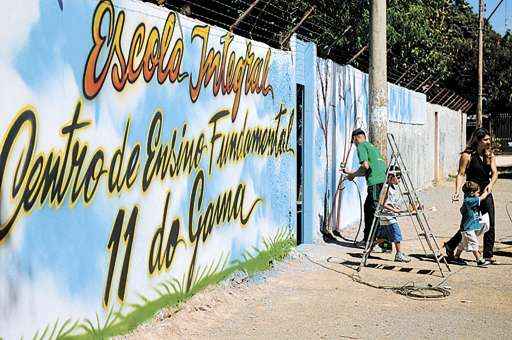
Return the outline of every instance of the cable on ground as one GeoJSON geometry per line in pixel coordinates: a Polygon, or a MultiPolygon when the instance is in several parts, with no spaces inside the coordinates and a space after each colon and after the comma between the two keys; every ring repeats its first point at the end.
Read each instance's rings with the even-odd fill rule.
{"type": "Polygon", "coordinates": [[[409,281],[402,285],[383,285],[364,280],[357,271],[352,274],[348,274],[335,269],[321,263],[317,260],[311,258],[308,254],[302,253],[308,261],[323,268],[331,270],[351,278],[354,282],[368,286],[377,289],[389,290],[411,299],[422,300],[436,300],[445,299],[451,295],[451,287],[447,285],[447,279],[456,274],[467,267],[463,267],[457,271],[452,272],[437,284],[418,284],[412,281],[409,281]]]}
{"type": "Polygon", "coordinates": [[[379,285],[362,279],[358,273],[354,273],[352,276],[353,281],[373,288],[388,290],[412,299],[419,299],[424,300],[429,299],[445,299],[451,294],[450,287],[446,285],[446,280],[441,281],[440,283],[435,285],[429,284],[418,284],[412,281],[407,282],[403,285],[379,285]]]}

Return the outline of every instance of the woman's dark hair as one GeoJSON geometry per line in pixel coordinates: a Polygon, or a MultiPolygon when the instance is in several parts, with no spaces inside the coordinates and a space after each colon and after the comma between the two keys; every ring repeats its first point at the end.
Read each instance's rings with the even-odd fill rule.
{"type": "Polygon", "coordinates": [[[484,128],[477,128],[472,134],[464,152],[473,153],[477,151],[478,143],[487,136],[490,136],[490,133],[484,128]]]}
{"type": "MultiPolygon", "coordinates": [[[[475,154],[477,151],[479,142],[487,136],[491,136],[487,129],[483,128],[477,128],[472,134],[465,149],[464,149],[463,153],[475,154]]],[[[490,164],[492,156],[492,150],[488,150],[484,155],[482,155],[486,164],[490,164]]]]}

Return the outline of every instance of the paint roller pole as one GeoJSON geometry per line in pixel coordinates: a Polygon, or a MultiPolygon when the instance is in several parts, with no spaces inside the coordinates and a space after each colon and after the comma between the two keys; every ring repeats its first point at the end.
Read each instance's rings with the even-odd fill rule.
{"type": "Polygon", "coordinates": [[[387,65],[386,28],[386,0],[371,0],[370,27],[370,45],[369,92],[369,135],[371,143],[377,147],[385,159],[387,154],[387,133],[388,111],[387,65]]]}

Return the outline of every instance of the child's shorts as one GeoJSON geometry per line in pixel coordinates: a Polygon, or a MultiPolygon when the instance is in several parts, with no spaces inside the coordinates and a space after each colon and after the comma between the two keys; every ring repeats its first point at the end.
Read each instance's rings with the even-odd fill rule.
{"type": "Polygon", "coordinates": [[[461,230],[462,240],[459,244],[458,249],[463,250],[470,252],[479,250],[479,245],[477,233],[476,234],[475,230],[470,230],[472,231],[462,231],[461,230]]]}
{"type": "Polygon", "coordinates": [[[461,231],[462,240],[459,244],[458,248],[462,250],[469,251],[475,251],[479,249],[478,237],[485,233],[489,230],[489,219],[488,214],[483,215],[483,220],[481,224],[482,228],[477,230],[465,231],[461,231]]]}
{"type": "Polygon", "coordinates": [[[378,230],[377,237],[378,238],[382,238],[386,239],[390,242],[401,242],[402,240],[402,236],[399,225],[397,223],[393,223],[389,225],[380,225],[378,230]]]}

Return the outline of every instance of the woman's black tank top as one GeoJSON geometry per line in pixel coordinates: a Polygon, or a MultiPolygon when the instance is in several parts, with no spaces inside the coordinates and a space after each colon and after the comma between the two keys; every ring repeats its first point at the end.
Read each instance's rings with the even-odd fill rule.
{"type": "Polygon", "coordinates": [[[466,169],[466,180],[476,182],[480,187],[481,192],[490,182],[491,172],[491,166],[485,163],[481,157],[477,152],[473,152],[469,163],[466,169]]]}

